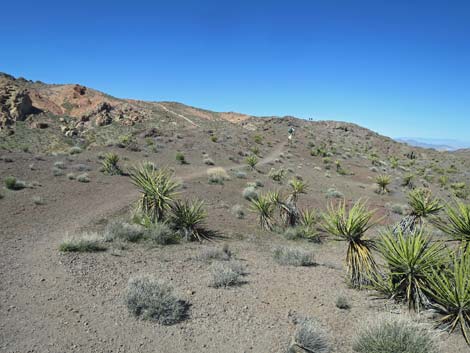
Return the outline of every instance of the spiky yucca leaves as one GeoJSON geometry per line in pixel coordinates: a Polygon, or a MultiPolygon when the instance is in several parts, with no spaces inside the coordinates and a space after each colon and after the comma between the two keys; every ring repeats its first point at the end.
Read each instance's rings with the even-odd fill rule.
{"type": "Polygon", "coordinates": [[[170,208],[170,204],[174,199],[179,183],[172,178],[172,174],[167,169],[158,169],[150,168],[148,164],[144,164],[137,167],[132,168],[129,173],[130,178],[133,184],[138,188],[142,195],[138,203],[138,209],[149,217],[154,222],[159,222],[163,221],[166,211],[170,208]]]}
{"type": "Polygon", "coordinates": [[[308,238],[311,240],[318,242],[320,241],[319,233],[316,231],[315,227],[319,220],[318,213],[313,209],[305,209],[300,211],[300,221],[299,219],[300,224],[304,229],[304,231],[308,238]]]}
{"type": "Polygon", "coordinates": [[[379,174],[375,179],[375,181],[379,188],[378,191],[379,193],[384,194],[388,193],[389,191],[387,187],[391,182],[391,178],[389,175],[383,174],[379,174]]]}
{"type": "Polygon", "coordinates": [[[429,285],[426,291],[434,303],[434,308],[444,316],[440,320],[443,327],[452,333],[457,327],[459,327],[468,345],[470,345],[470,253],[468,249],[460,254],[454,254],[452,264],[447,270],[443,272],[433,271],[432,275],[429,279],[429,285]]]}
{"type": "Polygon", "coordinates": [[[443,252],[444,246],[440,243],[431,243],[430,237],[425,234],[423,229],[421,229],[406,237],[401,231],[395,234],[391,231],[387,231],[382,234],[377,247],[385,261],[386,270],[383,278],[378,278],[372,279],[373,284],[377,290],[393,299],[402,300],[408,304],[409,310],[413,309],[419,312],[422,307],[429,303],[424,291],[428,283],[427,281],[430,274],[443,263],[443,252]]]}
{"type": "Polygon", "coordinates": [[[250,209],[258,214],[259,222],[261,228],[269,231],[273,229],[274,223],[273,215],[275,208],[275,204],[272,197],[276,197],[274,193],[269,193],[265,195],[261,195],[256,199],[250,199],[251,206],[250,204],[250,209]]]}
{"type": "Polygon", "coordinates": [[[289,183],[290,187],[291,185],[291,191],[292,199],[295,203],[297,200],[299,195],[301,194],[305,194],[308,188],[308,185],[303,181],[298,178],[293,178],[289,183]]]}
{"type": "Polygon", "coordinates": [[[170,221],[174,228],[181,232],[182,236],[187,240],[197,240],[201,241],[204,239],[209,239],[208,233],[204,228],[203,223],[207,216],[207,215],[203,207],[204,205],[203,201],[197,200],[190,201],[188,200],[176,200],[171,206],[171,216],[170,221]]]}
{"type": "Polygon", "coordinates": [[[102,170],[105,174],[112,175],[122,175],[123,173],[121,169],[118,164],[120,158],[117,154],[110,152],[105,155],[103,160],[102,163],[102,170]]]}
{"type": "Polygon", "coordinates": [[[459,201],[455,201],[455,207],[449,206],[445,207],[445,219],[437,218],[433,219],[432,223],[439,229],[450,236],[454,239],[460,241],[463,247],[467,248],[470,241],[470,205],[467,205],[459,201]]]}
{"type": "Polygon", "coordinates": [[[256,164],[258,163],[258,159],[256,155],[251,155],[246,158],[246,163],[253,169],[255,169],[256,164]]]}
{"type": "Polygon", "coordinates": [[[439,199],[433,197],[430,189],[423,188],[419,188],[411,191],[408,195],[408,203],[411,208],[411,212],[409,216],[404,217],[400,223],[395,227],[394,232],[396,233],[400,231],[405,234],[414,232],[415,228],[423,226],[424,219],[439,212],[443,207],[439,199]]]}
{"type": "Polygon", "coordinates": [[[370,283],[370,279],[375,275],[377,266],[372,254],[371,250],[374,246],[372,241],[364,238],[365,232],[377,223],[371,221],[375,211],[369,211],[365,202],[358,200],[348,211],[344,199],[336,207],[333,203],[328,206],[327,212],[323,214],[324,228],[327,232],[333,235],[339,240],[348,242],[348,246],[346,260],[349,278],[352,286],[359,288],[370,283]]]}

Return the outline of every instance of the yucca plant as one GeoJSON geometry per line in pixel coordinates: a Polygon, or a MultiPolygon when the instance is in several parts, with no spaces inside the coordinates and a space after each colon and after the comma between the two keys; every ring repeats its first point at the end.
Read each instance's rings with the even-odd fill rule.
{"type": "Polygon", "coordinates": [[[379,188],[378,191],[380,193],[385,194],[389,192],[388,188],[387,188],[391,181],[391,177],[389,175],[381,174],[375,178],[375,181],[379,188]]]}
{"type": "Polygon", "coordinates": [[[257,199],[250,199],[251,204],[250,209],[258,214],[259,222],[262,229],[268,230],[272,230],[274,225],[273,215],[275,207],[275,204],[273,200],[273,194],[268,194],[264,195],[260,195],[257,199]]]}
{"type": "Polygon", "coordinates": [[[443,254],[444,246],[440,243],[431,243],[430,237],[425,234],[423,229],[420,229],[413,234],[406,236],[400,231],[397,235],[391,231],[387,231],[382,234],[377,244],[378,249],[385,261],[385,268],[384,278],[377,277],[372,279],[373,286],[379,291],[388,296],[392,299],[401,300],[407,303],[410,310],[420,311],[423,306],[427,305],[429,301],[424,291],[428,283],[427,282],[429,275],[443,263],[443,254]]]}
{"type": "Polygon", "coordinates": [[[394,231],[396,234],[399,230],[404,234],[408,233],[413,233],[416,227],[422,227],[424,219],[439,212],[443,207],[439,199],[433,197],[430,189],[423,188],[419,188],[411,191],[408,195],[408,203],[411,208],[411,213],[402,219],[400,223],[395,227],[394,231]]]}
{"type": "Polygon", "coordinates": [[[439,272],[435,269],[429,279],[429,285],[426,290],[433,302],[433,307],[444,316],[440,320],[441,326],[446,329],[451,333],[458,327],[459,327],[468,345],[470,345],[470,253],[468,249],[460,254],[454,253],[452,264],[447,270],[439,272]]]}
{"type": "Polygon", "coordinates": [[[413,188],[413,185],[412,180],[414,179],[414,175],[412,174],[408,174],[403,177],[402,186],[409,187],[409,188],[413,188]]]}
{"type": "Polygon", "coordinates": [[[118,163],[120,159],[118,155],[112,152],[105,154],[103,161],[102,162],[102,169],[103,173],[110,175],[122,175],[123,173],[121,169],[118,164],[118,163]]]}
{"type": "Polygon", "coordinates": [[[319,220],[318,213],[313,209],[305,209],[300,211],[300,221],[299,219],[300,224],[303,228],[305,233],[309,239],[315,241],[319,242],[320,240],[319,234],[316,230],[315,227],[319,220]]]}
{"type": "Polygon", "coordinates": [[[360,288],[365,285],[369,284],[371,279],[375,274],[377,266],[372,254],[371,250],[374,246],[373,240],[364,239],[365,232],[377,223],[371,221],[375,211],[369,211],[364,201],[358,200],[348,211],[344,200],[336,205],[330,204],[326,213],[322,214],[324,222],[323,226],[326,231],[334,236],[339,240],[346,241],[348,245],[346,260],[349,278],[352,286],[360,288]]]}
{"type": "Polygon", "coordinates": [[[299,194],[305,194],[308,188],[308,185],[303,181],[297,178],[293,178],[289,183],[291,187],[291,193],[292,199],[295,203],[297,201],[299,194]]]}
{"type": "Polygon", "coordinates": [[[179,183],[173,179],[169,171],[165,169],[153,169],[144,164],[137,167],[131,168],[129,175],[132,182],[139,190],[142,194],[140,199],[138,202],[138,208],[141,212],[150,217],[153,223],[163,221],[166,212],[170,207],[171,202],[174,200],[179,183]]]}
{"type": "Polygon", "coordinates": [[[470,205],[467,205],[462,202],[456,200],[454,207],[448,205],[444,210],[445,212],[445,218],[435,218],[431,221],[436,227],[456,240],[460,241],[463,247],[467,248],[470,241],[470,205]]]}
{"type": "Polygon", "coordinates": [[[171,213],[170,222],[176,230],[177,229],[186,240],[197,240],[201,241],[204,239],[209,239],[208,233],[204,228],[204,220],[206,219],[207,215],[204,209],[204,205],[203,201],[197,200],[189,201],[191,200],[176,200],[171,206],[171,213]]]}
{"type": "Polygon", "coordinates": [[[251,155],[246,158],[246,163],[253,169],[255,169],[256,164],[258,163],[258,159],[256,155],[251,155]]]}

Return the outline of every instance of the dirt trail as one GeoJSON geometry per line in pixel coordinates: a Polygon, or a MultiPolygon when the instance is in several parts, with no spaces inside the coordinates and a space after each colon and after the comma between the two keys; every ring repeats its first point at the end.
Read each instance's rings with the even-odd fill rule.
{"type": "Polygon", "coordinates": [[[183,115],[175,112],[169,109],[163,105],[159,103],[158,102],[158,106],[159,106],[167,112],[168,112],[174,115],[183,119],[191,124],[196,127],[200,127],[201,126],[197,124],[190,119],[183,115]]]}
{"type": "MultiPolygon", "coordinates": [[[[86,188],[86,193],[76,191],[74,195],[64,194],[64,201],[48,205],[46,220],[43,215],[24,218],[24,222],[19,225],[12,219],[5,221],[9,229],[14,228],[16,234],[7,234],[0,230],[3,242],[0,252],[1,257],[0,262],[0,297],[1,301],[0,312],[2,319],[0,325],[0,352],[52,352],[75,351],[74,344],[83,348],[87,345],[86,338],[89,334],[88,329],[79,319],[78,323],[76,310],[89,314],[98,311],[102,305],[101,301],[75,282],[75,278],[68,273],[61,261],[62,256],[57,252],[57,246],[66,233],[72,234],[93,222],[110,217],[129,205],[139,195],[125,177],[113,177],[111,182],[92,188],[86,188]],[[71,297],[62,294],[71,292],[76,294],[71,297]]],[[[260,160],[258,166],[264,165],[276,159],[284,149],[284,144],[279,144],[270,154],[260,160]]],[[[175,176],[188,180],[204,176],[208,168],[204,167],[193,173],[175,176]]],[[[116,324],[101,315],[102,325],[111,327],[116,324]]],[[[224,167],[233,170],[243,168],[247,165],[233,164],[224,167]]],[[[101,331],[98,336],[106,336],[107,332],[101,331]]]]}

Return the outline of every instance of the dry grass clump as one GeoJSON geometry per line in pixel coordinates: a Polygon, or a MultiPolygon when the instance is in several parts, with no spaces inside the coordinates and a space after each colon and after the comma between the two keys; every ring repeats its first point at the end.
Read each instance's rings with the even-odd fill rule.
{"type": "Polygon", "coordinates": [[[104,238],[96,233],[84,233],[84,234],[67,237],[63,240],[59,247],[59,250],[65,252],[95,252],[102,251],[106,250],[106,246],[103,243],[104,238]]]}
{"type": "Polygon", "coordinates": [[[159,245],[165,245],[178,243],[180,238],[177,232],[170,228],[167,224],[163,223],[151,223],[145,230],[144,237],[150,241],[159,245]]]}
{"type": "Polygon", "coordinates": [[[179,322],[185,320],[188,306],[184,301],[178,299],[173,292],[173,288],[164,282],[156,278],[149,275],[144,275],[135,277],[129,279],[125,296],[125,300],[128,308],[131,313],[140,318],[157,322],[163,325],[171,325],[179,322]]]}
{"type": "Polygon", "coordinates": [[[228,261],[232,258],[232,254],[230,250],[227,245],[224,245],[221,249],[217,248],[211,248],[202,250],[200,254],[198,255],[198,259],[205,261],[210,261],[214,260],[223,261],[228,261]]]}
{"type": "Polygon", "coordinates": [[[347,310],[351,308],[351,306],[349,303],[348,299],[344,296],[338,296],[335,302],[336,307],[343,310],[347,310]]]}
{"type": "Polygon", "coordinates": [[[76,176],[76,180],[83,183],[87,183],[91,181],[90,180],[88,173],[82,173],[84,174],[80,174],[76,176]]]}
{"type": "Polygon", "coordinates": [[[434,337],[427,327],[403,318],[382,318],[377,322],[362,330],[358,336],[353,346],[354,352],[361,353],[437,353],[438,351],[434,337]]]}
{"type": "Polygon", "coordinates": [[[255,187],[251,186],[249,186],[243,190],[243,197],[248,200],[256,200],[258,197],[258,193],[255,187]]]}
{"type": "Polygon", "coordinates": [[[276,247],[273,252],[273,257],[275,261],[282,265],[297,266],[310,266],[315,265],[314,256],[312,252],[302,249],[298,248],[280,247],[276,247]]]}
{"type": "Polygon", "coordinates": [[[210,168],[207,170],[208,180],[210,184],[218,184],[223,185],[225,180],[226,181],[231,179],[230,178],[228,174],[224,168],[220,167],[213,167],[215,168],[210,168]]]}
{"type": "Polygon", "coordinates": [[[135,224],[131,224],[124,222],[120,220],[116,220],[111,222],[106,226],[104,234],[104,239],[107,241],[121,240],[131,242],[136,242],[142,239],[144,235],[144,231],[143,227],[135,224]]]}

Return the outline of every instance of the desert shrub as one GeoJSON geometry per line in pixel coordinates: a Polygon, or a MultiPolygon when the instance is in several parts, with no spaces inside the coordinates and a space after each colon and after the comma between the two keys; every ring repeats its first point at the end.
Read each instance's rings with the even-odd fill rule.
{"type": "Polygon", "coordinates": [[[283,168],[276,169],[272,168],[271,169],[268,175],[272,180],[277,182],[282,183],[286,175],[286,170],[283,168]]]}
{"type": "Polygon", "coordinates": [[[429,279],[429,286],[426,293],[432,298],[433,304],[433,308],[442,315],[440,322],[441,326],[452,333],[456,327],[460,329],[468,345],[470,345],[470,251],[466,249],[459,254],[454,254],[451,265],[443,271],[434,270],[429,279]]]}
{"type": "Polygon", "coordinates": [[[118,164],[120,159],[118,155],[115,153],[110,152],[104,155],[104,159],[102,161],[102,172],[108,175],[122,175],[123,173],[121,169],[118,164]]]}
{"type": "Polygon", "coordinates": [[[42,197],[38,196],[34,196],[32,199],[34,204],[37,205],[44,205],[45,203],[45,202],[42,197]]]}
{"type": "Polygon", "coordinates": [[[255,187],[250,186],[246,188],[245,188],[242,193],[244,198],[250,201],[252,200],[256,200],[258,197],[258,192],[257,192],[255,187]]]}
{"type": "Polygon", "coordinates": [[[92,169],[91,167],[85,164],[76,164],[72,166],[71,167],[71,168],[79,172],[91,171],[92,169]]]}
{"type": "Polygon", "coordinates": [[[149,275],[144,275],[133,277],[129,279],[125,296],[125,300],[129,311],[137,317],[147,320],[155,321],[163,325],[169,325],[177,323],[185,319],[187,310],[187,304],[177,298],[174,294],[173,288],[164,282],[149,275]]]}
{"type": "Polygon", "coordinates": [[[252,153],[253,154],[257,156],[259,156],[260,152],[260,150],[258,146],[253,146],[250,150],[252,153]]]}
{"type": "Polygon", "coordinates": [[[21,181],[16,178],[12,176],[9,176],[4,179],[5,186],[7,189],[14,190],[20,190],[25,188],[26,187],[26,183],[23,181],[21,181]]]}
{"type": "Polygon", "coordinates": [[[218,140],[217,136],[213,135],[214,136],[210,136],[212,137],[210,138],[212,142],[216,143],[218,140]]]}
{"type": "Polygon", "coordinates": [[[203,207],[204,205],[203,201],[195,200],[191,201],[185,200],[176,200],[171,206],[171,215],[170,220],[175,229],[177,229],[186,240],[197,240],[201,241],[208,238],[208,233],[204,228],[204,221],[207,215],[203,207]]]}
{"type": "Polygon", "coordinates": [[[260,135],[255,135],[253,139],[255,143],[260,144],[262,143],[263,139],[264,138],[260,135]]]}
{"type": "Polygon", "coordinates": [[[84,234],[67,237],[62,241],[58,249],[63,252],[95,252],[107,250],[103,242],[103,237],[102,237],[95,233],[84,233],[84,234]]]}
{"type": "Polygon", "coordinates": [[[58,161],[54,162],[54,168],[60,169],[62,170],[66,169],[65,163],[62,161],[58,161]]]}
{"type": "Polygon", "coordinates": [[[176,161],[180,163],[181,164],[187,164],[187,161],[183,153],[181,152],[177,152],[175,156],[176,161]]]}
{"type": "Polygon", "coordinates": [[[400,185],[407,187],[412,187],[412,182],[414,178],[414,175],[412,174],[408,174],[403,177],[402,184],[400,185]]]}
{"type": "Polygon", "coordinates": [[[227,261],[231,259],[232,258],[232,254],[228,247],[229,246],[224,245],[221,249],[217,248],[211,248],[202,250],[198,257],[200,260],[207,261],[217,260],[220,261],[227,261]]]}
{"type": "Polygon", "coordinates": [[[333,198],[344,198],[344,194],[343,193],[339,191],[334,188],[329,188],[326,193],[326,196],[328,199],[333,198]]]}
{"type": "Polygon", "coordinates": [[[257,159],[256,155],[249,155],[245,160],[248,165],[253,169],[254,169],[258,162],[258,157],[257,159]]]}
{"type": "Polygon", "coordinates": [[[104,233],[104,239],[107,241],[122,240],[132,242],[136,242],[142,239],[144,235],[144,230],[141,226],[124,222],[120,220],[116,220],[109,223],[106,227],[104,233]]]}
{"type": "Polygon", "coordinates": [[[349,278],[352,286],[361,288],[364,284],[369,284],[370,279],[376,272],[377,266],[371,252],[373,245],[372,241],[364,238],[364,234],[376,223],[371,221],[375,212],[367,209],[366,203],[360,200],[355,203],[348,211],[346,208],[346,203],[344,200],[335,207],[333,204],[329,204],[327,212],[323,214],[324,228],[326,231],[334,236],[339,240],[346,241],[348,245],[346,260],[349,278]]]}
{"type": "Polygon", "coordinates": [[[298,178],[293,178],[293,179],[289,181],[289,185],[291,188],[291,194],[292,198],[295,202],[300,194],[306,194],[308,189],[308,185],[303,181],[298,178]]]}
{"type": "Polygon", "coordinates": [[[232,207],[232,213],[239,219],[243,219],[245,216],[245,212],[243,208],[243,206],[237,204],[232,207]]]}
{"type": "Polygon", "coordinates": [[[225,263],[215,262],[211,267],[211,272],[212,280],[211,278],[210,286],[217,288],[233,286],[241,284],[241,277],[243,273],[243,270],[239,264],[235,263],[225,263]]]}
{"type": "Polygon", "coordinates": [[[462,182],[458,182],[450,184],[450,186],[455,196],[462,199],[467,199],[468,195],[468,191],[466,187],[466,183],[462,182]]]}
{"type": "Polygon", "coordinates": [[[88,174],[86,173],[82,173],[84,174],[80,174],[76,176],[76,180],[83,183],[87,183],[90,182],[90,179],[88,174]]]}
{"type": "Polygon", "coordinates": [[[247,175],[245,172],[241,171],[236,171],[235,176],[240,179],[246,179],[247,175]]]}
{"type": "Polygon", "coordinates": [[[165,245],[177,243],[179,239],[178,234],[165,223],[151,223],[145,230],[144,234],[145,238],[154,243],[161,245],[165,245]]]}
{"type": "Polygon", "coordinates": [[[390,206],[390,210],[394,213],[399,215],[403,215],[406,211],[406,205],[398,204],[393,204],[390,206]]]}
{"type": "Polygon", "coordinates": [[[230,178],[225,169],[221,167],[214,167],[216,168],[211,168],[207,170],[208,180],[210,184],[218,184],[223,185],[225,181],[230,179],[230,178]]]}
{"type": "Polygon", "coordinates": [[[56,167],[55,166],[52,170],[54,176],[62,176],[64,175],[64,171],[61,169],[56,167]]]}
{"type": "Polygon", "coordinates": [[[321,353],[329,353],[331,350],[329,340],[327,335],[316,320],[309,318],[301,321],[298,327],[295,332],[292,342],[288,350],[288,353],[304,352],[321,353]]]}
{"type": "Polygon", "coordinates": [[[278,247],[273,250],[273,257],[275,261],[282,265],[299,266],[311,266],[315,264],[313,253],[299,248],[278,247]]]}
{"type": "Polygon", "coordinates": [[[74,146],[69,149],[69,154],[74,155],[74,154],[78,154],[82,152],[82,149],[78,146],[74,146]]]}
{"type": "Polygon", "coordinates": [[[207,157],[208,158],[204,158],[203,161],[203,163],[207,165],[213,165],[215,164],[213,160],[212,159],[207,157]]]}
{"type": "Polygon", "coordinates": [[[360,332],[353,345],[354,352],[361,353],[437,353],[438,351],[433,337],[430,332],[426,327],[408,320],[402,319],[397,319],[387,318],[381,320],[373,325],[364,329],[360,332]]]}
{"type": "Polygon", "coordinates": [[[347,310],[351,308],[351,307],[348,300],[345,296],[338,296],[335,302],[336,307],[343,310],[347,310]]]}
{"type": "Polygon", "coordinates": [[[131,168],[129,175],[132,182],[138,189],[140,191],[141,195],[140,199],[137,204],[137,208],[145,215],[149,217],[152,222],[159,222],[163,221],[165,214],[169,209],[171,203],[174,199],[179,183],[175,181],[169,171],[165,169],[150,169],[143,164],[138,167],[131,168]]]}
{"type": "Polygon", "coordinates": [[[397,232],[389,231],[383,233],[377,245],[378,249],[385,261],[385,268],[384,278],[377,278],[373,279],[373,283],[377,289],[393,299],[407,303],[409,308],[418,311],[429,302],[426,296],[425,289],[428,283],[428,278],[432,271],[440,267],[443,263],[442,253],[444,248],[442,244],[437,242],[432,243],[430,236],[424,234],[424,231],[421,229],[411,234],[404,235],[401,231],[397,232]]]}
{"type": "Polygon", "coordinates": [[[65,176],[70,180],[75,180],[76,178],[75,174],[73,173],[69,173],[65,176]]]}
{"type": "Polygon", "coordinates": [[[263,187],[264,187],[264,183],[260,180],[258,179],[254,181],[254,185],[256,188],[263,187]]]}
{"type": "Polygon", "coordinates": [[[441,187],[445,187],[448,183],[449,179],[448,176],[444,175],[442,175],[438,178],[438,182],[441,187]]]}

